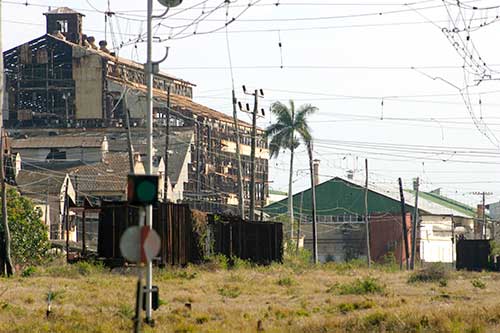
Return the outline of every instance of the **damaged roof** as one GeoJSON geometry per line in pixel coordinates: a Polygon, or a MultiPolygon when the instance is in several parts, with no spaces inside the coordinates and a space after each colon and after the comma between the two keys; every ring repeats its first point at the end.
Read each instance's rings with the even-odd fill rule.
{"type": "MultiPolygon", "coordinates": [[[[186,97],[174,94],[171,94],[170,99],[171,104],[175,109],[175,107],[188,110],[199,116],[211,119],[216,119],[230,123],[234,122],[233,117],[195,102],[191,99],[186,97]]],[[[123,85],[139,91],[145,94],[146,92],[146,86],[121,79],[113,78],[108,79],[114,81],[118,84],[123,85]]],[[[166,103],[168,98],[167,92],[157,89],[153,89],[154,98],[158,99],[166,103]]],[[[246,122],[239,120],[239,126],[251,127],[252,125],[246,122]]],[[[262,130],[259,127],[258,130],[262,130]]]]}
{"type": "Polygon", "coordinates": [[[31,137],[23,139],[11,139],[11,147],[12,149],[47,148],[100,148],[105,140],[107,138],[103,136],[99,137],[77,136],[46,136],[42,137],[31,137]]]}

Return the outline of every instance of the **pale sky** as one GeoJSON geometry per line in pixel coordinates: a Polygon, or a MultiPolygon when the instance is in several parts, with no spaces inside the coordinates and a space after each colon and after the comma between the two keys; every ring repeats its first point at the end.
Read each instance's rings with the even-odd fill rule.
{"type": "MultiPolygon", "coordinates": [[[[480,203],[480,196],[469,193],[476,191],[493,192],[486,202],[500,199],[500,115],[495,114],[500,105],[500,47],[498,41],[500,6],[493,1],[465,1],[459,9],[454,1],[433,0],[408,2],[393,0],[340,0],[288,1],[250,0],[230,1],[228,18],[237,18],[228,27],[227,41],[224,26],[227,8],[222,0],[185,0],[182,5],[172,10],[159,26],[155,22],[155,35],[160,39],[154,45],[155,58],[162,58],[164,46],[170,46],[169,58],[161,66],[165,72],[197,84],[194,100],[223,112],[231,114],[231,74],[228,55],[229,44],[237,96],[243,103],[253,101],[240,90],[243,83],[248,89],[263,88],[266,97],[259,101],[267,112],[272,102],[294,99],[297,106],[309,102],[320,109],[310,120],[315,140],[315,157],[321,160],[320,172],[322,181],[334,176],[345,176],[348,169],[355,170],[356,177],[364,178],[364,159],[369,158],[370,182],[396,185],[398,176],[410,187],[412,177],[420,177],[423,191],[441,187],[444,194],[472,205],[480,203]]],[[[85,14],[83,30],[98,40],[104,39],[104,14],[109,2],[102,0],[32,0],[3,0],[3,48],[8,49],[45,34],[45,12],[51,7],[67,6],[85,14]]],[[[146,1],[110,0],[110,10],[115,13],[107,27],[107,43],[122,57],[145,62],[145,43],[135,43],[145,29],[146,1]]],[[[270,162],[270,179],[274,189],[287,190],[289,155],[285,153],[270,162]]],[[[309,186],[307,155],[303,146],[298,151],[295,162],[294,193],[309,186]]],[[[265,127],[271,120],[268,112],[258,125],[265,127]]],[[[248,120],[249,116],[241,112],[240,119],[248,120]]],[[[155,2],[158,14],[162,6],[155,2]]]]}

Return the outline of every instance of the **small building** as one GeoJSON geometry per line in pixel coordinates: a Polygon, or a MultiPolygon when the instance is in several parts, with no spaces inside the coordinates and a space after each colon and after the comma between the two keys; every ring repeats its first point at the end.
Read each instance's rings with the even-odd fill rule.
{"type": "MultiPolygon", "coordinates": [[[[50,175],[39,171],[21,170],[18,173],[15,179],[15,183],[19,192],[23,195],[31,199],[40,210],[42,214],[42,221],[47,227],[49,231],[49,239],[54,240],[59,240],[66,239],[65,227],[66,219],[65,214],[68,213],[68,224],[71,219],[68,206],[76,202],[75,191],[69,175],[65,173],[54,173],[50,175]]],[[[77,237],[76,232],[76,228],[74,224],[70,224],[69,229],[69,240],[76,241],[77,237]]]]}
{"type": "MultiPolygon", "coordinates": [[[[365,207],[364,202],[365,189],[363,184],[354,180],[335,177],[316,186],[318,253],[320,261],[345,261],[366,257],[365,207]]],[[[419,229],[417,229],[417,250],[420,260],[430,262],[437,261],[454,262],[453,249],[454,245],[453,234],[458,226],[467,237],[473,237],[474,216],[449,200],[446,205],[433,195],[434,200],[430,200],[431,196],[421,192],[419,199],[419,229]],[[449,235],[442,232],[443,228],[448,228],[449,235]]],[[[402,252],[402,226],[400,192],[397,186],[383,186],[379,184],[370,184],[368,190],[368,217],[370,225],[371,251],[375,254],[372,259],[380,259],[388,253],[393,253],[398,260],[406,260],[406,256],[402,252]]],[[[294,194],[293,199],[294,214],[301,222],[301,231],[305,238],[305,247],[312,250],[311,190],[307,190],[294,194]]],[[[408,238],[411,233],[411,222],[414,211],[415,196],[413,190],[404,190],[408,238]]],[[[288,210],[287,198],[266,206],[265,211],[272,216],[285,215],[288,210]]]]}

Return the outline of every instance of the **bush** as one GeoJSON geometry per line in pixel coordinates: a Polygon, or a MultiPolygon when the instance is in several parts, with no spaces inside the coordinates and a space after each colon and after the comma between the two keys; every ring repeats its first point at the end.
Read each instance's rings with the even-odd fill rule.
{"type": "Polygon", "coordinates": [[[480,289],[484,289],[486,288],[486,284],[482,281],[478,279],[475,279],[471,280],[471,283],[473,287],[480,289]]]}
{"type": "Polygon", "coordinates": [[[385,287],[379,283],[377,279],[370,277],[366,277],[362,279],[357,279],[352,282],[342,284],[336,283],[326,291],[336,293],[340,295],[356,295],[369,294],[384,293],[385,287]]]}
{"type": "Polygon", "coordinates": [[[408,283],[425,282],[438,282],[442,284],[447,284],[445,283],[449,278],[449,274],[445,267],[441,264],[434,264],[415,272],[411,274],[408,280],[408,283]]]}
{"type": "Polygon", "coordinates": [[[233,298],[237,298],[241,293],[240,289],[236,286],[229,286],[227,285],[223,287],[218,289],[219,294],[224,297],[233,298]]]}
{"type": "Polygon", "coordinates": [[[79,274],[82,275],[88,275],[98,273],[102,273],[104,270],[104,266],[101,262],[87,261],[80,261],[75,264],[75,265],[79,274]]]}
{"type": "Polygon", "coordinates": [[[21,276],[24,277],[29,277],[36,273],[36,268],[32,266],[28,266],[22,271],[21,276]]]}
{"type": "Polygon", "coordinates": [[[373,301],[369,300],[365,300],[361,302],[345,303],[340,303],[338,306],[339,311],[344,314],[345,314],[352,311],[359,310],[374,308],[375,304],[373,301]]]}
{"type": "Polygon", "coordinates": [[[280,286],[284,286],[288,287],[292,286],[295,282],[292,278],[288,277],[284,277],[279,279],[275,282],[280,286]]]}

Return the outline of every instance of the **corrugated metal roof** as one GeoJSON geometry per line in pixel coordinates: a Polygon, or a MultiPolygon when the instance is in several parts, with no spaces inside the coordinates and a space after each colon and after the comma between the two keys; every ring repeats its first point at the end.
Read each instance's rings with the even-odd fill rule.
{"type": "MultiPolygon", "coordinates": [[[[317,211],[318,215],[340,215],[345,214],[364,215],[364,182],[340,177],[335,177],[316,186],[316,193],[317,211]]],[[[375,183],[369,183],[368,208],[370,214],[387,212],[394,213],[400,212],[400,194],[398,185],[396,182],[392,185],[375,183]]],[[[419,209],[423,214],[438,215],[450,215],[461,217],[469,218],[470,216],[462,211],[427,200],[424,195],[419,198],[419,209]]],[[[294,211],[299,214],[302,209],[305,214],[310,215],[311,209],[311,192],[309,188],[307,190],[294,194],[293,199],[294,211]]],[[[271,204],[266,207],[266,211],[272,214],[281,214],[286,213],[288,208],[287,199],[285,199],[271,204]]],[[[414,211],[415,195],[406,189],[404,192],[406,208],[409,211],[414,211]]]]}
{"type": "MultiPolygon", "coordinates": [[[[418,205],[419,210],[422,210],[433,215],[453,215],[459,217],[471,217],[462,211],[429,200],[424,196],[419,196],[418,205]]],[[[401,198],[398,184],[395,181],[394,185],[389,184],[369,183],[368,188],[369,190],[386,196],[399,202],[401,198]]],[[[415,207],[415,193],[412,191],[404,190],[405,203],[411,207],[415,207]]],[[[365,184],[362,182],[355,180],[348,180],[341,177],[335,177],[336,179],[340,179],[344,181],[364,188],[365,184]]]]}
{"type": "Polygon", "coordinates": [[[73,136],[46,136],[44,137],[32,137],[25,139],[11,139],[11,148],[15,150],[16,149],[39,148],[75,148],[79,147],[90,148],[99,148],[102,144],[106,137],[73,136]]]}

